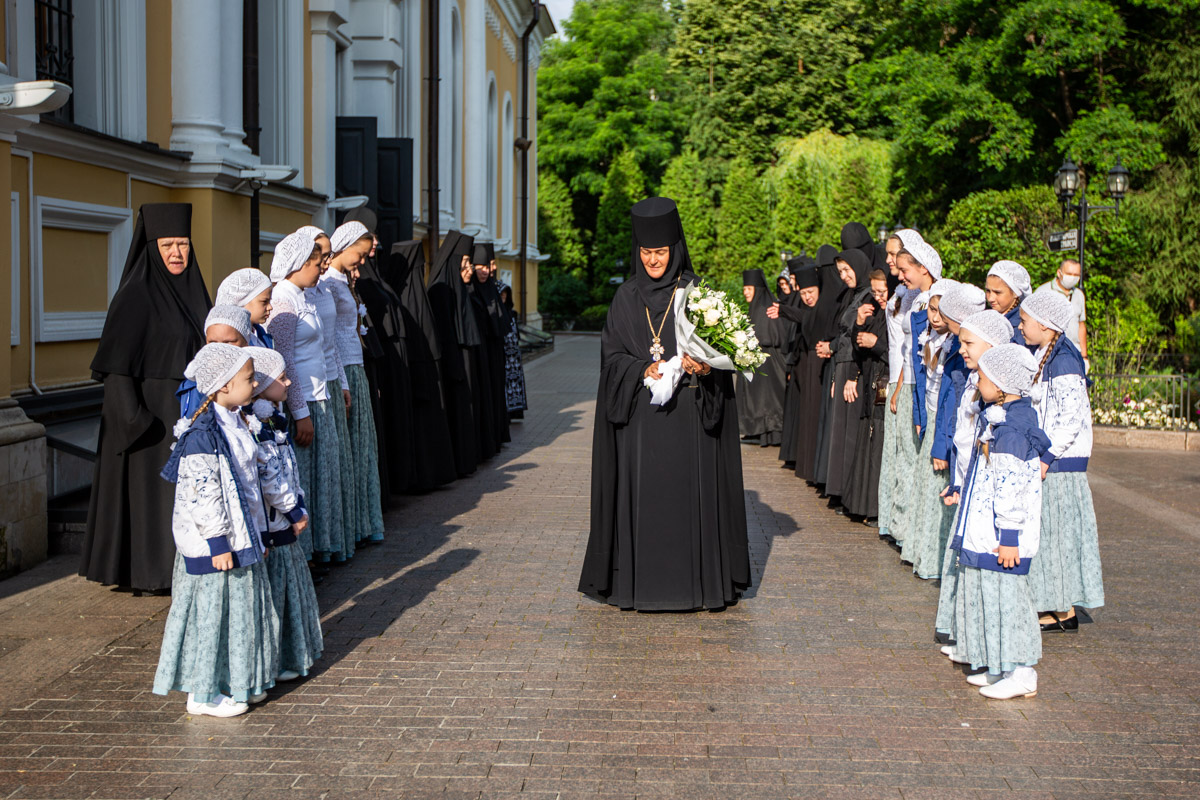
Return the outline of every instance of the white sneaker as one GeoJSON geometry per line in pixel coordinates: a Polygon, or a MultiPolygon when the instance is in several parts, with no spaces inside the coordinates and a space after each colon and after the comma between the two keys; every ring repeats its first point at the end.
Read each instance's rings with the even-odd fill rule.
{"type": "Polygon", "coordinates": [[[201,703],[194,700],[190,693],[187,704],[187,712],[194,715],[205,715],[223,718],[238,716],[247,712],[249,708],[248,704],[235,701],[231,697],[220,695],[216,702],[201,703]]]}
{"type": "Polygon", "coordinates": [[[1037,683],[1036,672],[1031,668],[1022,668],[1009,673],[1005,673],[1003,679],[989,686],[985,686],[980,689],[980,694],[987,698],[1003,700],[1018,698],[1027,698],[1037,696],[1037,683]]]}
{"type": "Polygon", "coordinates": [[[251,695],[249,698],[249,704],[258,704],[266,700],[268,696],[267,692],[262,692],[262,693],[251,695]]]}
{"type": "Polygon", "coordinates": [[[971,675],[966,678],[967,683],[973,686],[980,687],[990,686],[1002,680],[1004,676],[988,673],[987,671],[971,675]]]}
{"type": "Polygon", "coordinates": [[[960,657],[957,653],[955,647],[951,645],[945,645],[940,648],[941,653],[949,658],[951,662],[958,664],[967,664],[969,661],[960,657]]]}
{"type": "Polygon", "coordinates": [[[282,670],[276,677],[276,682],[286,682],[293,681],[299,678],[300,674],[296,671],[292,670],[282,670]]]}

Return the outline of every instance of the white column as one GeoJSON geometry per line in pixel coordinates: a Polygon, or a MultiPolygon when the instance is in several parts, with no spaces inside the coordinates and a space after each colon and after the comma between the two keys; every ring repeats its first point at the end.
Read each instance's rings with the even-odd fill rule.
{"type": "Polygon", "coordinates": [[[336,195],[336,119],[338,112],[337,64],[339,43],[348,44],[347,38],[337,30],[347,20],[332,9],[310,12],[311,31],[312,113],[310,132],[312,139],[312,189],[331,198],[336,195]]]}
{"type": "Polygon", "coordinates": [[[462,0],[463,34],[463,69],[464,81],[463,104],[464,167],[463,228],[465,233],[472,234],[491,230],[486,212],[487,160],[486,154],[487,132],[487,84],[485,0],[462,0]]]}
{"type": "Polygon", "coordinates": [[[210,0],[173,0],[171,34],[172,132],[170,140],[171,149],[192,152],[192,164],[220,162],[228,149],[228,141],[223,134],[226,127],[223,117],[222,86],[222,45],[217,45],[218,52],[214,54],[214,40],[223,38],[221,4],[210,0]]]}
{"type": "Polygon", "coordinates": [[[243,7],[241,0],[219,0],[222,27],[218,36],[221,55],[220,61],[222,92],[222,116],[225,126],[222,133],[233,156],[240,161],[250,163],[256,159],[243,141],[245,135],[243,119],[243,37],[244,26],[243,7]]]}
{"type": "Polygon", "coordinates": [[[424,69],[422,62],[422,44],[425,34],[421,2],[406,2],[403,6],[407,9],[408,19],[403,45],[405,57],[405,75],[407,82],[407,130],[402,134],[413,139],[413,210],[414,222],[427,218],[423,212],[423,205],[428,200],[423,190],[425,157],[423,150],[425,127],[425,118],[423,114],[424,69]]]}
{"type": "Polygon", "coordinates": [[[452,1],[442,0],[439,4],[440,15],[439,26],[439,80],[436,88],[439,93],[438,112],[438,202],[440,223],[439,228],[444,231],[457,224],[453,209],[452,167],[453,163],[452,149],[455,138],[453,134],[454,118],[454,70],[452,1]]]}

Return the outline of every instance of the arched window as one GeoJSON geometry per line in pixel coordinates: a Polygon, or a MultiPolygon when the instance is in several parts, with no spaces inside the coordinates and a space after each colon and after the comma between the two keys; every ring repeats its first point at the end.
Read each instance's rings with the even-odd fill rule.
{"type": "Polygon", "coordinates": [[[506,93],[504,100],[502,146],[502,156],[503,172],[501,202],[502,215],[501,236],[513,243],[513,209],[516,202],[514,195],[514,173],[515,163],[513,102],[510,94],[506,93]]]}
{"type": "Polygon", "coordinates": [[[487,154],[486,169],[487,173],[486,188],[487,197],[486,204],[486,221],[493,238],[497,237],[501,229],[498,210],[499,139],[499,119],[497,90],[494,76],[489,76],[489,82],[487,98],[487,154]]]}

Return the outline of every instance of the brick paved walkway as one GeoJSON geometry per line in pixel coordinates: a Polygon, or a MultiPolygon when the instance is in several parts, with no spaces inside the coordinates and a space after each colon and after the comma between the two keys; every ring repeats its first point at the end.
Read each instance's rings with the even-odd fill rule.
{"type": "Polygon", "coordinates": [[[774,450],[743,448],[756,589],[725,614],[628,614],[581,599],[574,589],[586,535],[591,427],[598,339],[560,337],[557,352],[529,365],[532,411],[504,453],[475,477],[391,511],[387,544],[364,552],[319,588],[329,649],[314,678],[271,692],[270,702],[233,721],[188,717],[180,695],[165,700],[149,692],[167,602],[115,593],[62,574],[72,565],[62,558],[0,585],[0,797],[302,798],[307,797],[600,798],[967,797],[1009,794],[1026,798],[1200,794],[1200,673],[1198,669],[1200,461],[1194,454],[1099,453],[1094,470],[1110,605],[1077,635],[1048,636],[1038,698],[1004,703],[985,702],[938,653],[931,637],[936,587],[916,580],[872,531],[837,518],[777,462],[774,450]]]}

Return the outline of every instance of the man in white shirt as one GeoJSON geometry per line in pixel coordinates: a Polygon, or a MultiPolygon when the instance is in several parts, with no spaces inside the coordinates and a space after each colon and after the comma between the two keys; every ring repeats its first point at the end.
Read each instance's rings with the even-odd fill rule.
{"type": "Polygon", "coordinates": [[[1067,259],[1062,261],[1054,279],[1038,288],[1050,287],[1067,298],[1074,314],[1075,323],[1067,327],[1066,335],[1077,347],[1085,359],[1088,357],[1085,299],[1083,291],[1078,287],[1081,279],[1081,266],[1078,260],[1067,259]]]}

